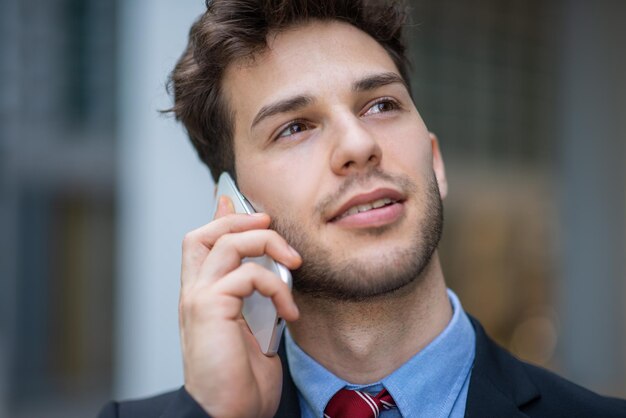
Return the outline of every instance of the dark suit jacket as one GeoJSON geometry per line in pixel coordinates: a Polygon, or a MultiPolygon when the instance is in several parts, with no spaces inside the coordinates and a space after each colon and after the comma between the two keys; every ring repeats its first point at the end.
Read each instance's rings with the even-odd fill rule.
{"type": "MultiPolygon", "coordinates": [[[[470,418],[533,417],[601,418],[626,417],[626,400],[604,397],[587,390],[564,379],[546,370],[520,361],[498,346],[486,335],[482,327],[476,320],[472,319],[476,334],[476,354],[469,387],[465,417],[470,418]]],[[[183,387],[178,390],[147,399],[110,403],[104,407],[99,416],[101,418],[128,418],[132,417],[177,418],[206,418],[207,415],[187,392],[183,387]]],[[[283,346],[280,355],[283,366],[283,390],[279,408],[275,417],[286,418],[300,418],[300,412],[297,390],[290,375],[283,346]]]]}

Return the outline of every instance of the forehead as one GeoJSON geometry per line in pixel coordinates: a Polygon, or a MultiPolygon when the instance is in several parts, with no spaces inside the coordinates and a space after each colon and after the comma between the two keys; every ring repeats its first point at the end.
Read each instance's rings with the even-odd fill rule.
{"type": "Polygon", "coordinates": [[[304,93],[315,97],[333,92],[337,92],[343,88],[349,89],[353,81],[361,77],[379,72],[392,72],[399,73],[393,61],[381,45],[364,32],[349,24],[336,21],[325,22],[315,21],[292,28],[268,37],[268,48],[252,59],[231,64],[226,70],[223,82],[224,92],[238,122],[251,121],[255,114],[265,103],[304,93]]]}

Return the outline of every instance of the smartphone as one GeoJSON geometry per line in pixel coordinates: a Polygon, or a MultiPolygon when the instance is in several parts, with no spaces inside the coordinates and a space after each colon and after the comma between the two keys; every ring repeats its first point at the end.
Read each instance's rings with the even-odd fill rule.
{"type": "MultiPolygon", "coordinates": [[[[256,291],[251,296],[244,298],[242,314],[250,330],[256,339],[262,352],[266,355],[271,356],[277,353],[284,327],[286,322],[278,315],[271,298],[265,297],[256,291]]],[[[227,196],[232,200],[236,213],[251,214],[256,212],[254,208],[236,186],[234,181],[228,173],[224,172],[219,177],[215,198],[215,206],[212,217],[214,218],[220,196],[227,196]]],[[[257,263],[275,274],[292,289],[292,277],[290,271],[283,265],[266,255],[258,257],[243,258],[242,263],[251,262],[257,263]]]]}

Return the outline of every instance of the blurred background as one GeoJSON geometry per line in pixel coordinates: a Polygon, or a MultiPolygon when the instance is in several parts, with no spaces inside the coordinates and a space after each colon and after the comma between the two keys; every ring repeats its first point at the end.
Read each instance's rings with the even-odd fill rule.
{"type": "MultiPolygon", "coordinates": [[[[0,0],[0,417],[93,417],[106,399],[151,395],[183,384],[177,326],[177,305],[181,241],[184,233],[207,222],[212,202],[210,173],[199,163],[180,126],[157,112],[171,105],[164,88],[168,74],[183,49],[191,22],[204,8],[204,1],[0,0]]],[[[494,337],[521,358],[549,368],[578,383],[605,394],[626,397],[626,53],[622,45],[626,35],[626,2],[617,1],[413,0],[413,23],[409,31],[416,103],[430,129],[438,134],[446,161],[450,185],[441,255],[448,283],[460,296],[466,309],[479,318],[494,337]]]]}

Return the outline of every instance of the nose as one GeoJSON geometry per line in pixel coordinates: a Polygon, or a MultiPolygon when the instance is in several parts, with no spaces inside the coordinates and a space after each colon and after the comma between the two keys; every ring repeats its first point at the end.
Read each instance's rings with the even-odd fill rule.
{"type": "Polygon", "coordinates": [[[382,157],[382,150],[377,140],[358,117],[354,115],[350,115],[338,121],[334,134],[334,144],[330,161],[332,170],[335,174],[343,176],[347,175],[354,174],[360,171],[367,171],[380,164],[382,157]]]}

